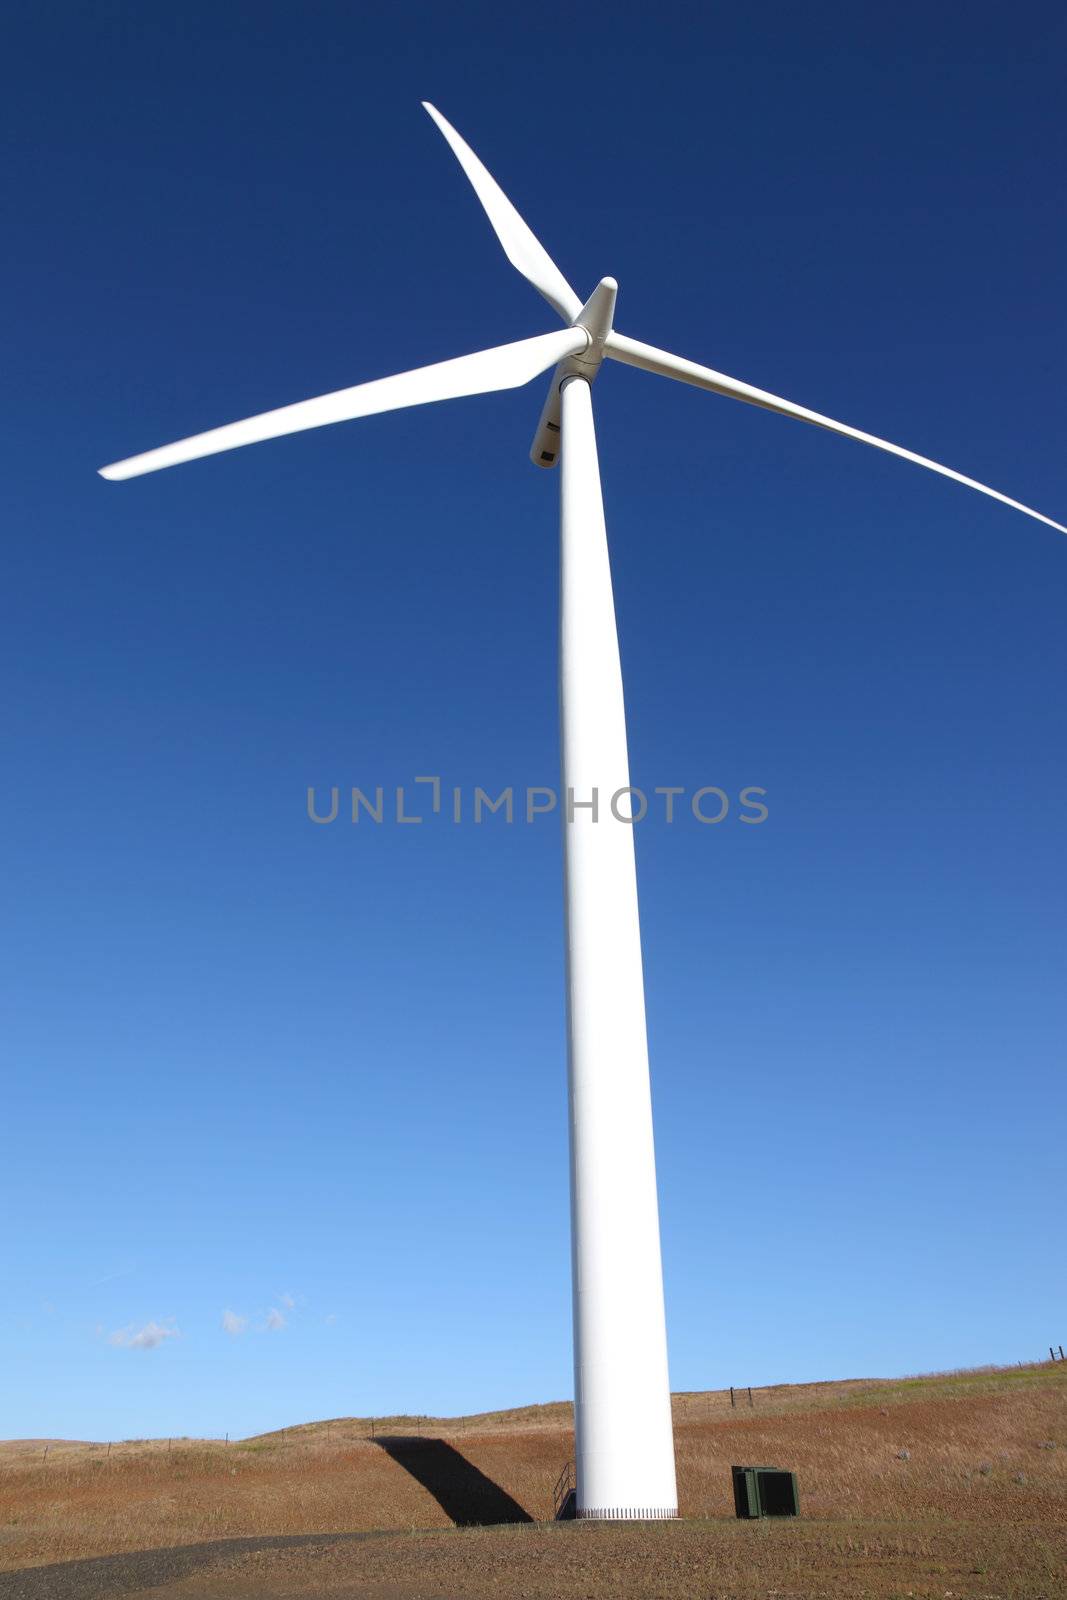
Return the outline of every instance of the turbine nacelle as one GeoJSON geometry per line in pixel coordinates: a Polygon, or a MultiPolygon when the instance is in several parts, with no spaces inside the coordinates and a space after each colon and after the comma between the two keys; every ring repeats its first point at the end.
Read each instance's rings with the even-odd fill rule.
{"type": "Polygon", "coordinates": [[[605,277],[599,283],[572,323],[572,327],[584,329],[590,341],[585,349],[566,358],[554,371],[531,448],[530,459],[537,466],[551,470],[558,462],[561,430],[561,392],[564,382],[570,377],[580,377],[591,383],[599,371],[604,359],[606,342],[611,332],[618,285],[613,277],[605,277]]]}

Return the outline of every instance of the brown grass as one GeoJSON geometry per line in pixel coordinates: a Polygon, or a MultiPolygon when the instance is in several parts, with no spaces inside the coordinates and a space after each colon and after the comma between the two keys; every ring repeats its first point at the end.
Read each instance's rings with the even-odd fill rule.
{"type": "MultiPolygon", "coordinates": [[[[1049,1596],[1067,1593],[1067,1364],[788,1387],[739,1392],[733,1409],[727,1391],[674,1397],[681,1510],[687,1525],[655,1528],[513,1528],[456,1531],[434,1497],[372,1440],[367,1418],[309,1424],[242,1441],[132,1441],[111,1446],[59,1441],[18,1441],[0,1445],[0,1568],[11,1569],[82,1557],[243,1536],[400,1529],[404,1537],[228,1558],[225,1594],[268,1593],[266,1578],[292,1585],[280,1592],[413,1593],[439,1594],[624,1595],[872,1594],[1049,1596]],[[802,1518],[798,1524],[734,1524],[728,1467],[752,1461],[790,1466],[799,1476],[802,1518]]],[[[538,1520],[550,1518],[552,1484],[572,1449],[570,1406],[549,1405],[462,1419],[381,1419],[374,1432],[423,1433],[444,1439],[538,1520]]],[[[188,1578],[154,1593],[192,1596],[207,1579],[188,1578]]]]}
{"type": "Polygon", "coordinates": [[[312,1550],[242,1555],[204,1574],[151,1590],[151,1600],[331,1600],[570,1600],[858,1600],[862,1597],[913,1597],[923,1600],[1063,1600],[1063,1535],[1010,1527],[901,1528],[892,1524],[799,1523],[795,1525],[688,1521],[676,1524],[535,1526],[411,1533],[356,1546],[329,1544],[312,1550]]]}

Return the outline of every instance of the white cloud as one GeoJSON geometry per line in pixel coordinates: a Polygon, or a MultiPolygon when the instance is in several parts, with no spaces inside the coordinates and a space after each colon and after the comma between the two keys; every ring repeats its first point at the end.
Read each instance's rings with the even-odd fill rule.
{"type": "Polygon", "coordinates": [[[324,1321],[326,1325],[332,1325],[336,1323],[337,1319],[336,1313],[331,1312],[325,1316],[324,1321]]]}
{"type": "Polygon", "coordinates": [[[282,1305],[291,1310],[295,1308],[296,1302],[293,1296],[289,1293],[285,1293],[280,1296],[282,1305]]]}
{"type": "Polygon", "coordinates": [[[150,1321],[139,1328],[132,1324],[125,1328],[117,1330],[109,1336],[109,1342],[114,1346],[131,1349],[142,1350],[154,1349],[169,1339],[181,1336],[176,1326],[150,1321]]]}
{"type": "Polygon", "coordinates": [[[272,1331],[276,1331],[280,1330],[286,1326],[286,1319],[283,1313],[276,1308],[272,1308],[267,1314],[266,1321],[266,1328],[272,1331]]]}
{"type": "Polygon", "coordinates": [[[246,1330],[248,1319],[244,1316],[227,1309],[222,1312],[222,1326],[225,1332],[232,1336],[238,1336],[246,1330]]]}

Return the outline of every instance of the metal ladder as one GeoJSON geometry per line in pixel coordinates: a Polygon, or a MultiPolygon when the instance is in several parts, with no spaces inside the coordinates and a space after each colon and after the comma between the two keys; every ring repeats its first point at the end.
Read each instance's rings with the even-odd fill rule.
{"type": "Polygon", "coordinates": [[[560,1521],[576,1519],[576,1489],[573,1462],[569,1460],[564,1466],[558,1478],[553,1492],[554,1506],[554,1519],[560,1521]]]}

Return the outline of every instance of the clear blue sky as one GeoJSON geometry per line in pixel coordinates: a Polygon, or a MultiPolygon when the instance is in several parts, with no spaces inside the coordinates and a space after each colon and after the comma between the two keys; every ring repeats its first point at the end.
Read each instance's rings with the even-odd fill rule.
{"type": "MultiPolygon", "coordinates": [[[[553,327],[553,315],[507,264],[451,155],[418,104],[432,98],[471,141],[580,292],[615,274],[620,328],[932,455],[1062,519],[1066,512],[1062,72],[1067,34],[1060,7],[582,7],[557,15],[500,6],[76,5],[22,7],[7,19],[0,90],[8,151],[3,262],[4,795],[2,1435],[249,1433],[333,1414],[468,1411],[571,1393],[559,826],[311,825],[306,787],[394,785],[431,772],[466,790],[556,781],[556,480],[525,458],[545,386],[350,424],[115,486],[95,477],[100,463],[260,409],[553,327]]],[[[638,836],[672,1372],[676,1389],[910,1371],[1033,1357],[1067,1335],[1062,1270],[1067,823],[1067,539],[953,484],[814,430],[613,366],[595,389],[636,783],[766,787],[765,825],[644,822],[638,836]]]]}

